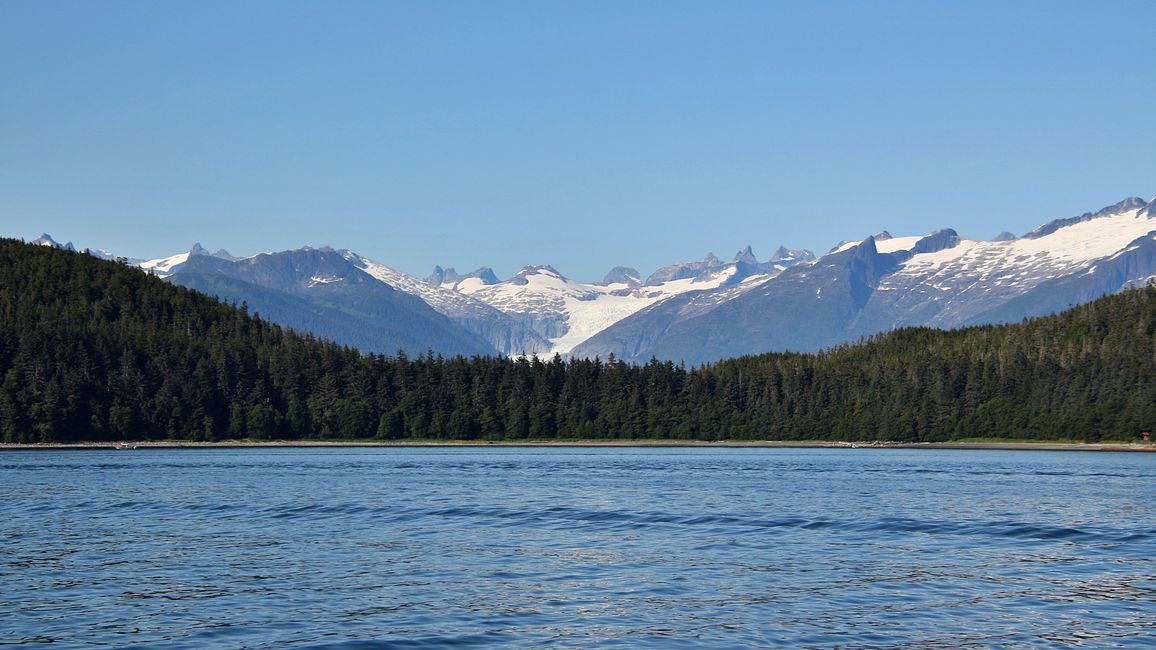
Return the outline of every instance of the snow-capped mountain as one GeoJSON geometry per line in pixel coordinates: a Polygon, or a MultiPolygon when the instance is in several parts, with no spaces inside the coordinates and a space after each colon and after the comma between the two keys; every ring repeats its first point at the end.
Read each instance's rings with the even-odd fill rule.
{"type": "Polygon", "coordinates": [[[611,269],[604,277],[600,284],[604,285],[619,284],[623,284],[633,288],[642,285],[641,275],[638,270],[630,267],[616,266],[611,269]]]}
{"type": "Polygon", "coordinates": [[[211,255],[198,241],[187,252],[162,258],[150,260],[135,261],[135,265],[159,277],[167,277],[173,273],[177,267],[187,262],[192,257],[200,256],[216,258],[231,262],[239,260],[222,248],[211,255]]]}
{"type": "MultiPolygon", "coordinates": [[[[528,266],[507,281],[499,282],[491,269],[484,267],[466,275],[437,266],[429,278],[419,279],[347,250],[306,248],[239,259],[222,250],[212,255],[198,243],[189,252],[136,263],[143,270],[188,286],[209,290],[227,299],[243,301],[268,317],[272,304],[266,290],[290,291],[300,298],[313,294],[332,294],[329,286],[348,279],[343,275],[318,269],[306,274],[303,260],[321,261],[297,255],[293,272],[283,268],[272,269],[276,260],[295,252],[317,251],[336,254],[355,269],[390,288],[420,298],[426,304],[490,346],[497,353],[509,355],[566,353],[574,346],[630,314],[675,295],[730,287],[730,291],[717,294],[716,298],[733,294],[796,264],[813,259],[809,251],[780,250],[773,261],[760,264],[749,247],[739,253],[734,261],[726,264],[709,254],[704,262],[674,265],[676,279],[659,281],[653,277],[644,286],[636,269],[615,267],[602,284],[573,282],[549,266],[528,266]],[[212,287],[204,275],[227,275],[262,288],[247,292],[236,285],[212,287]]],[[[326,326],[324,335],[334,338],[340,327],[326,326]]],[[[279,322],[300,327],[287,313],[279,322]]],[[[358,334],[359,347],[365,348],[364,335],[358,334]]],[[[335,340],[348,341],[339,334],[335,340]]]]}
{"type": "Polygon", "coordinates": [[[725,264],[711,252],[700,262],[681,262],[658,269],[647,278],[646,285],[657,286],[672,281],[690,278],[702,278],[732,266],[738,268],[737,273],[742,279],[755,275],[773,276],[792,266],[813,261],[815,256],[809,249],[789,250],[782,246],[778,248],[769,261],[760,263],[749,245],[736,253],[731,262],[725,264]]]}
{"type": "Polygon", "coordinates": [[[504,355],[528,355],[548,352],[550,345],[545,338],[516,318],[464,293],[453,290],[453,286],[468,278],[497,281],[491,269],[481,269],[467,276],[458,276],[451,268],[443,272],[438,266],[434,276],[441,275],[437,283],[419,279],[347,250],[341,250],[340,254],[365,273],[396,289],[419,297],[433,308],[461,325],[487,342],[504,355]]]}
{"type": "Polygon", "coordinates": [[[736,294],[778,274],[788,267],[811,260],[809,251],[799,251],[795,256],[787,255],[776,261],[760,264],[748,246],[733,262],[723,263],[711,254],[702,262],[672,265],[651,275],[645,285],[640,284],[638,271],[618,266],[609,273],[603,283],[589,284],[570,280],[549,265],[526,266],[512,278],[495,284],[464,280],[454,283],[455,290],[484,302],[516,318],[549,341],[548,352],[565,354],[584,341],[632,314],[671,297],[687,293],[726,289],[717,296],[736,294]]]}
{"type": "Polygon", "coordinates": [[[643,361],[652,357],[699,362],[731,356],[777,350],[815,350],[895,328],[912,325],[943,327],[1010,321],[1050,313],[1147,280],[1156,274],[1156,205],[1132,197],[1094,213],[1052,221],[1019,238],[1000,236],[995,242],[965,239],[949,228],[924,237],[892,237],[887,233],[841,244],[813,264],[793,267],[738,294],[707,301],[707,296],[688,295],[671,298],[616,323],[573,349],[573,356],[615,355],[626,360],[643,361]]]}
{"type": "MultiPolygon", "coordinates": [[[[47,233],[42,233],[39,237],[28,243],[36,245],[48,246],[56,248],[75,252],[77,250],[71,241],[62,244],[56,241],[52,236],[47,233]]],[[[114,254],[106,251],[95,249],[85,249],[83,252],[102,259],[111,260],[119,259],[114,254]]],[[[125,260],[130,263],[135,263],[140,260],[125,260]]]]}
{"type": "MultiPolygon", "coordinates": [[[[601,356],[642,362],[654,357],[696,363],[731,356],[777,350],[816,350],[907,325],[946,327],[1010,321],[1054,312],[1156,277],[1156,204],[1133,197],[1098,211],[1049,222],[1019,237],[1004,231],[989,241],[969,239],[948,228],[925,236],[893,236],[885,230],[865,239],[841,242],[818,260],[810,251],[779,248],[768,261],[760,262],[750,247],[739,250],[728,263],[709,253],[702,261],[675,263],[643,277],[634,267],[614,267],[600,282],[578,283],[547,264],[528,266],[502,282],[486,266],[466,275],[438,267],[423,280],[347,250],[306,248],[239,259],[222,250],[212,254],[198,244],[187,252],[152,260],[127,260],[99,250],[87,253],[135,264],[155,275],[247,305],[267,319],[374,352],[474,354],[601,356]]],[[[33,243],[72,249],[44,234],[33,243]]]]}
{"type": "Polygon", "coordinates": [[[453,268],[444,269],[436,265],[433,271],[424,281],[428,284],[452,290],[463,280],[474,280],[484,285],[497,284],[499,280],[490,267],[482,267],[466,275],[461,275],[453,268]]]}
{"type": "MultiPolygon", "coordinates": [[[[198,243],[185,253],[136,263],[139,267],[158,276],[238,302],[244,302],[268,318],[370,351],[392,353],[401,348],[414,355],[431,349],[448,354],[495,354],[514,355],[543,353],[550,347],[546,340],[514,318],[467,295],[420,280],[350,251],[306,248],[239,259],[222,249],[212,255],[198,243]],[[355,296],[368,304],[399,301],[379,295],[365,296],[366,287],[350,293],[349,287],[364,284],[367,279],[425,303],[418,312],[430,307],[470,333],[468,342],[458,333],[445,337],[435,327],[428,333],[394,331],[390,336],[373,336],[372,330],[375,326],[387,333],[390,324],[376,322],[385,314],[395,314],[390,309],[372,307],[367,321],[364,304],[355,309],[345,303],[355,296]],[[290,304],[301,310],[311,326],[291,315],[290,304]],[[290,292],[295,299],[269,295],[269,291],[290,292]],[[225,283],[205,276],[230,276],[235,282],[225,283]],[[298,301],[317,302],[306,309],[298,301]],[[355,269],[366,278],[350,277],[355,269]],[[442,343],[430,343],[430,333],[442,343]],[[335,266],[334,255],[344,260],[335,266]],[[249,287],[237,285],[236,281],[244,281],[249,287]]],[[[416,308],[412,301],[401,307],[412,310],[416,308]]]]}
{"type": "Polygon", "coordinates": [[[47,233],[42,233],[39,237],[29,242],[34,245],[45,246],[76,252],[76,249],[71,241],[64,244],[62,244],[53,239],[53,237],[47,233]]]}
{"type": "MultiPolygon", "coordinates": [[[[986,242],[959,238],[950,245],[929,252],[903,246],[882,247],[881,252],[906,249],[913,253],[897,271],[881,278],[864,315],[866,321],[859,331],[874,330],[873,322],[890,321],[891,328],[912,324],[948,327],[1003,320],[989,316],[1009,301],[1030,294],[1039,286],[1055,279],[1096,272],[1097,265],[1119,266],[1129,246],[1139,246],[1156,228],[1151,207],[1141,199],[1131,198],[1095,213],[1051,222],[1017,239],[997,242],[986,242]]],[[[1120,291],[1128,282],[1143,281],[1151,271],[1139,274],[1125,273],[1114,286],[1104,286],[1104,292],[1120,291]]],[[[1055,310],[1083,300],[1056,292],[1055,310]]],[[[1042,312],[1014,314],[1015,320],[1042,312]]]]}
{"type": "Polygon", "coordinates": [[[268,320],[375,353],[394,354],[400,349],[413,356],[431,350],[445,354],[492,355],[499,352],[479,337],[436,310],[418,296],[395,288],[366,271],[367,260],[328,247],[300,249],[259,255],[242,259],[211,255],[198,245],[187,253],[141,263],[141,268],[165,276],[169,281],[215,295],[223,299],[245,304],[268,320]]]}

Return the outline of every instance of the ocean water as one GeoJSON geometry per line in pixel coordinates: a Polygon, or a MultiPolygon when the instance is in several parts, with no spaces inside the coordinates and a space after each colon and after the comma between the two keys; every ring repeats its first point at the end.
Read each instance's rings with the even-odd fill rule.
{"type": "Polygon", "coordinates": [[[862,449],[378,448],[0,452],[0,643],[80,647],[253,648],[502,647],[838,647],[891,648],[1156,647],[1156,454],[862,449]]]}

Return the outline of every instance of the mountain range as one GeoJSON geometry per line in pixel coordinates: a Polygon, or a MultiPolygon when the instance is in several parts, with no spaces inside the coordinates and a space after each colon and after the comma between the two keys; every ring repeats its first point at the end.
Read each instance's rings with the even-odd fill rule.
{"type": "MultiPolygon", "coordinates": [[[[674,263],[654,271],[644,280],[635,268],[616,266],[600,282],[578,283],[549,265],[529,265],[504,281],[485,267],[464,275],[439,266],[423,280],[347,250],[308,247],[238,259],[223,250],[211,254],[197,243],[186,253],[155,259],[122,258],[103,251],[88,251],[96,256],[118,259],[176,283],[246,306],[266,319],[370,352],[383,354],[524,355],[616,358],[641,363],[653,357],[693,364],[766,351],[815,351],[906,326],[952,327],[1007,322],[1053,313],[1156,277],[1156,203],[1132,197],[1097,211],[1050,221],[1020,237],[1004,232],[989,241],[969,239],[948,228],[923,236],[892,236],[885,231],[861,240],[844,241],[824,255],[782,247],[762,263],[748,245],[726,263],[710,253],[702,261],[674,263]]],[[[74,249],[44,234],[33,243],[74,249]]]]}

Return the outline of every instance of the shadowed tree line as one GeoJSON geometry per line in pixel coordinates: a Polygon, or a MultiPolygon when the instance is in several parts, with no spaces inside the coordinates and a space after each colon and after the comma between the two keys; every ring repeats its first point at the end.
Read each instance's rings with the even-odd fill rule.
{"type": "Polygon", "coordinates": [[[512,439],[621,438],[942,441],[961,437],[1127,439],[1156,424],[1156,287],[1131,290],[1056,315],[1019,324],[946,331],[918,328],[901,330],[817,354],[776,353],[745,357],[696,368],[656,361],[639,366],[608,360],[416,357],[368,355],[271,324],[240,308],[165,282],[125,265],[13,240],[0,240],[0,439],[7,442],[55,442],[133,439],[512,439]]]}

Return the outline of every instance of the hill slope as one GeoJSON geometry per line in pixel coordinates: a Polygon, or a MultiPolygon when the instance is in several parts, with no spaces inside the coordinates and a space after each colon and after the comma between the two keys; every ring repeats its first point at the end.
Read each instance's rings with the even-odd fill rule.
{"type": "Polygon", "coordinates": [[[1156,288],[1150,286],[1099,299],[1064,313],[1021,324],[955,330],[907,329],[817,354],[764,354],[691,369],[654,361],[642,366],[616,362],[509,359],[496,357],[387,359],[295,334],[202,295],[125,266],[86,255],[0,239],[0,435],[7,443],[158,438],[202,439],[233,438],[563,438],[838,439],[941,440],[969,436],[1024,438],[1129,438],[1156,423],[1156,288]]]}
{"type": "Polygon", "coordinates": [[[247,303],[250,308],[273,322],[353,346],[366,353],[393,354],[400,349],[414,355],[432,348],[445,354],[486,355],[498,353],[492,346],[433,308],[417,296],[396,289],[368,275],[338,251],[307,248],[257,256],[241,260],[228,260],[205,254],[192,254],[171,268],[170,281],[213,294],[227,300],[247,303]]]}

